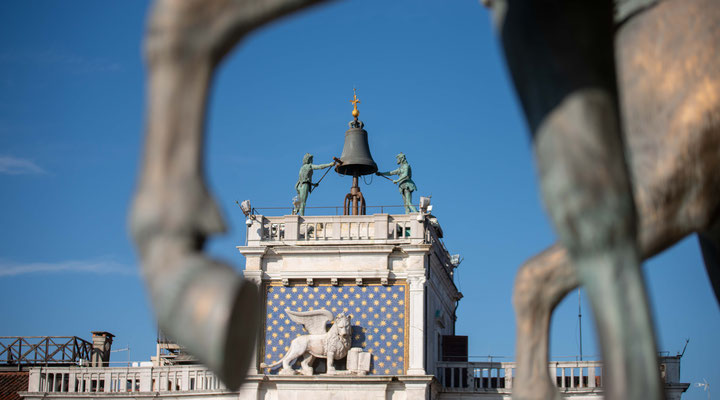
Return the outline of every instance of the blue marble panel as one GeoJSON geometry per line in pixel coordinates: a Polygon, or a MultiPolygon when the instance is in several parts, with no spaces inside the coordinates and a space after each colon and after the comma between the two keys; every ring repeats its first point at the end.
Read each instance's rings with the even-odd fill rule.
{"type": "MultiPolygon", "coordinates": [[[[270,285],[265,285],[266,311],[264,329],[264,339],[261,357],[266,364],[271,364],[281,359],[288,350],[291,342],[294,338],[308,333],[303,326],[292,321],[285,312],[286,307],[296,312],[320,309],[330,310],[334,315],[344,312],[352,316],[352,347],[360,347],[364,350],[372,353],[371,374],[378,375],[401,375],[405,373],[405,367],[407,339],[407,289],[405,284],[399,282],[386,286],[375,284],[360,286],[351,285],[329,286],[314,286],[296,285],[289,287],[270,285]]],[[[280,370],[276,368],[273,372],[266,368],[265,373],[275,374],[280,370]]]]}

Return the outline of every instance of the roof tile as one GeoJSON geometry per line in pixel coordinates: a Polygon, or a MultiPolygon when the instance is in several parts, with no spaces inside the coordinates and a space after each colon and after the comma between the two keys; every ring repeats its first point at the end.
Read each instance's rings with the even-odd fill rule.
{"type": "Polygon", "coordinates": [[[21,398],[18,394],[19,391],[28,391],[29,376],[29,372],[0,372],[0,400],[20,400],[21,398]]]}

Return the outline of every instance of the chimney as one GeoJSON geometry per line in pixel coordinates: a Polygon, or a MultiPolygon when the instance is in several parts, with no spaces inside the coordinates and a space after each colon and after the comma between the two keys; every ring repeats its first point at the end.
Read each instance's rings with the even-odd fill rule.
{"type": "Polygon", "coordinates": [[[102,331],[94,331],[92,334],[92,338],[93,346],[91,360],[91,366],[96,367],[104,367],[109,366],[110,356],[113,334],[102,331]]]}

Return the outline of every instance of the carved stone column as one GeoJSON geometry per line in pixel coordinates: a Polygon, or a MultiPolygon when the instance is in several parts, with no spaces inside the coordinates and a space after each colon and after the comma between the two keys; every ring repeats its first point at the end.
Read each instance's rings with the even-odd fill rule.
{"type": "MultiPolygon", "coordinates": [[[[256,338],[255,351],[252,353],[248,370],[247,375],[256,375],[259,373],[257,369],[259,365],[258,359],[260,348],[257,343],[264,338],[263,332],[264,324],[262,324],[257,328],[258,332],[256,338]]],[[[246,269],[243,273],[244,278],[254,283],[258,287],[262,290],[262,277],[263,271],[259,270],[248,270],[246,269]]]]}
{"type": "Polygon", "coordinates": [[[424,299],[424,294],[426,279],[424,270],[419,271],[408,271],[409,293],[409,338],[408,351],[409,357],[407,375],[425,375],[424,360],[425,341],[424,338],[425,320],[424,299]]]}

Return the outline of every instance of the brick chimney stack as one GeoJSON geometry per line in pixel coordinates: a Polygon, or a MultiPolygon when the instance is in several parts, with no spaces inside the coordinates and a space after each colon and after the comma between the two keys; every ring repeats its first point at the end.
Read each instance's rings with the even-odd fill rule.
{"type": "Polygon", "coordinates": [[[102,367],[109,366],[110,357],[113,334],[102,331],[94,331],[92,334],[93,347],[91,359],[91,366],[96,367],[102,367]]]}

